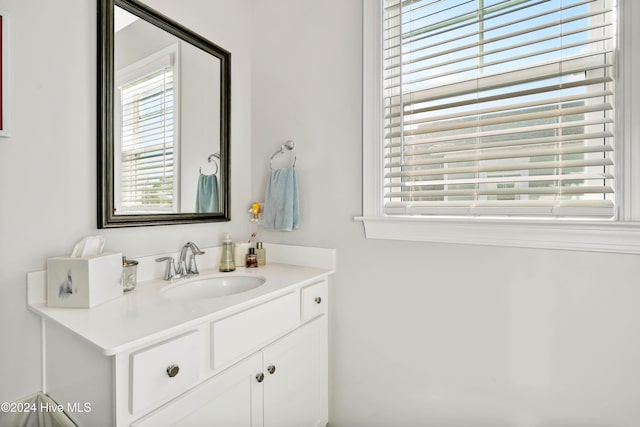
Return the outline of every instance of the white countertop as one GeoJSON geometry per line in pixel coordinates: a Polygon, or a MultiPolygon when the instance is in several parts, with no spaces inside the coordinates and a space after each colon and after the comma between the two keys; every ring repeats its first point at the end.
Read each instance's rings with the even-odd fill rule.
{"type": "Polygon", "coordinates": [[[160,279],[156,279],[140,282],[135,289],[116,299],[88,309],[47,307],[46,302],[30,302],[28,306],[31,311],[48,320],[56,323],[71,331],[98,347],[103,354],[110,355],[125,351],[203,323],[227,316],[232,313],[289,292],[297,288],[323,279],[334,272],[332,268],[312,267],[275,263],[255,268],[238,267],[234,273],[221,273],[216,269],[201,269],[200,275],[181,282],[172,283],[160,279]],[[266,278],[266,282],[255,289],[229,296],[188,301],[181,301],[163,296],[160,291],[164,287],[223,274],[233,274],[254,275],[266,278]]]}

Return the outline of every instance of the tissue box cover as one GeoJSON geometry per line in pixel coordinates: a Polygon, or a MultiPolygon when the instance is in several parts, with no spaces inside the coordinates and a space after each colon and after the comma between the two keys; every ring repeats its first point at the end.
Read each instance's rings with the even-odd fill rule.
{"type": "Polygon", "coordinates": [[[51,307],[64,307],[89,308],[123,295],[122,276],[123,272],[122,253],[103,253],[98,255],[85,257],[56,257],[47,259],[47,305],[51,307]]]}

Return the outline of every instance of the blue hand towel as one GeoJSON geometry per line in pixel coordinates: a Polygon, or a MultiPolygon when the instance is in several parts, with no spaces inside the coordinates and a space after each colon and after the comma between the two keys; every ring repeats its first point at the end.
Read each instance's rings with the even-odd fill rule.
{"type": "Polygon", "coordinates": [[[295,167],[291,167],[282,169],[272,169],[270,179],[267,184],[265,197],[264,216],[264,228],[268,230],[283,231],[291,231],[298,228],[299,224],[299,215],[298,188],[295,167]]]}
{"type": "Polygon", "coordinates": [[[219,207],[218,183],[216,174],[210,175],[199,174],[196,202],[196,213],[219,212],[219,207]]]}

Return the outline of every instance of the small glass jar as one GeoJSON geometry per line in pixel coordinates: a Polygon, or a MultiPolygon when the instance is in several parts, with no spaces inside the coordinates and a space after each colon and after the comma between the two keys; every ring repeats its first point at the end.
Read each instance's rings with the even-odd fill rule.
{"type": "Polygon", "coordinates": [[[246,256],[246,262],[245,266],[248,268],[253,268],[258,267],[258,259],[256,254],[255,253],[255,248],[249,248],[249,252],[246,256]]]}
{"type": "Polygon", "coordinates": [[[124,292],[128,292],[132,290],[136,287],[137,281],[137,269],[138,261],[128,260],[123,256],[123,288],[124,292]]]}

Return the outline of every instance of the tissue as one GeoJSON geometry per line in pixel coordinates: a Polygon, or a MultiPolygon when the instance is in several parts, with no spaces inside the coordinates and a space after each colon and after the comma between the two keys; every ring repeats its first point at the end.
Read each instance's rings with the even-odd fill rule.
{"type": "Polygon", "coordinates": [[[103,252],[104,244],[104,238],[101,236],[87,236],[81,240],[76,243],[72,252],[71,255],[72,258],[78,258],[98,255],[103,252]]]}

